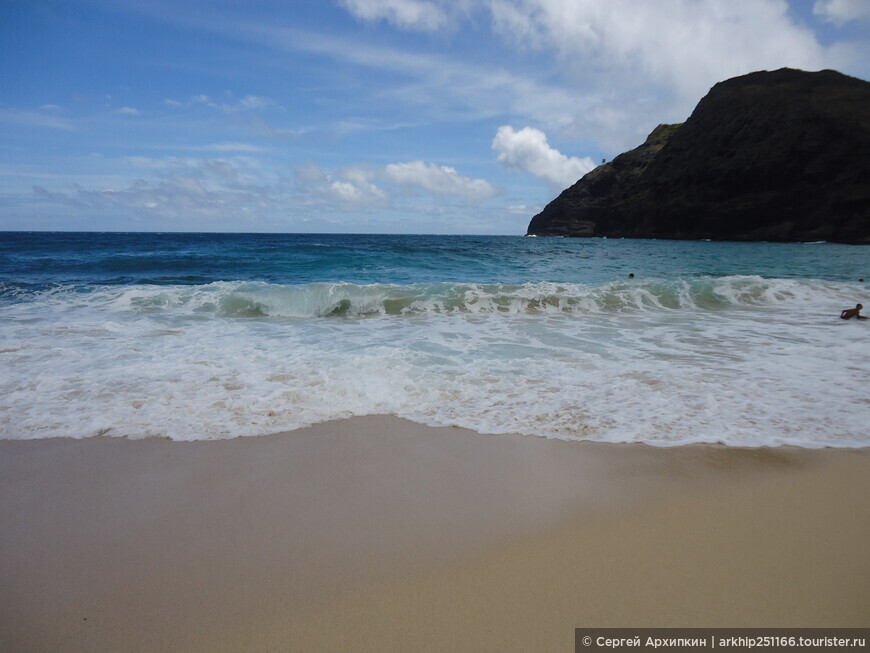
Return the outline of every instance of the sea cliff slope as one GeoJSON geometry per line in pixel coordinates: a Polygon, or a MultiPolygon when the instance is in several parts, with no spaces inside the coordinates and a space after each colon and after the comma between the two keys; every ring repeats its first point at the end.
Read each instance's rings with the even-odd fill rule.
{"type": "Polygon", "coordinates": [[[540,235],[764,241],[829,241],[870,245],[870,83],[830,70],[816,72],[782,69],[752,73],[717,83],[699,103],[684,124],[658,126],[643,144],[594,169],[558,196],[531,220],[526,233],[540,235]]]}

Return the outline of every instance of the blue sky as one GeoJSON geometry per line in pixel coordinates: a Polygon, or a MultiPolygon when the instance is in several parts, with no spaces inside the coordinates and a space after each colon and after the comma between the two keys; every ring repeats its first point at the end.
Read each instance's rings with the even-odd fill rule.
{"type": "Polygon", "coordinates": [[[682,122],[713,83],[739,74],[785,66],[813,70],[832,68],[865,79],[870,78],[870,0],[291,0],[0,0],[0,230],[71,230],[521,234],[534,213],[598,162],[638,145],[659,122],[682,122]]]}

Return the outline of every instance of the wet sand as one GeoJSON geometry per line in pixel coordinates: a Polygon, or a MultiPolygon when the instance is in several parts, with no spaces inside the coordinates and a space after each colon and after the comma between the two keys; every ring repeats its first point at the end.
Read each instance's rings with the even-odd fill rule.
{"type": "Polygon", "coordinates": [[[95,438],[83,440],[0,441],[0,651],[571,651],[574,627],[635,626],[867,626],[870,621],[870,450],[737,449],[704,445],[669,448],[546,440],[532,437],[483,435],[457,428],[431,428],[391,417],[375,416],[328,423],[291,433],[208,442],[95,438]]]}

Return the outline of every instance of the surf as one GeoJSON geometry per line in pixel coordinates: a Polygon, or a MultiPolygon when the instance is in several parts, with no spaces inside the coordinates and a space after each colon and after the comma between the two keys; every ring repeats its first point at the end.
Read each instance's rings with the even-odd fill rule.
{"type": "Polygon", "coordinates": [[[10,302],[114,312],[129,311],[145,315],[164,314],[211,316],[229,318],[307,318],[442,315],[453,314],[513,314],[522,315],[623,313],[663,310],[720,310],[728,308],[775,306],[803,303],[846,301],[854,295],[854,287],[849,284],[761,278],[757,276],[733,276],[617,281],[598,285],[544,282],[517,284],[453,283],[415,284],[365,284],[322,282],[296,285],[241,281],[216,282],[202,285],[59,286],[34,290],[19,286],[0,289],[10,302]]]}

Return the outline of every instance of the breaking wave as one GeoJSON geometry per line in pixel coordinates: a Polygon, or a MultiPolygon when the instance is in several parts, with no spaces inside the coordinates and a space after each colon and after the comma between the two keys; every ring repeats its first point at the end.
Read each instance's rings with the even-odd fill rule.
{"type": "Polygon", "coordinates": [[[864,322],[838,320],[839,310],[863,297],[867,290],[850,283],[738,276],[627,280],[598,284],[552,283],[284,284],[236,281],[193,285],[148,285],[0,284],[0,438],[84,437],[95,435],[205,439],[262,435],[355,415],[392,414],[432,425],[458,425],[486,433],[519,433],[561,438],[672,445],[716,441],[737,446],[867,446],[866,425],[870,412],[863,376],[870,362],[864,322]]]}
{"type": "Polygon", "coordinates": [[[754,276],[732,276],[666,280],[613,282],[601,285],[543,282],[518,285],[473,283],[391,284],[314,283],[295,285],[272,284],[263,282],[220,282],[191,286],[154,286],[150,285],[77,287],[55,285],[47,288],[1,285],[0,296],[6,303],[35,302],[55,306],[84,306],[111,311],[129,311],[142,314],[184,314],[233,318],[302,318],[436,315],[441,314],[597,314],[667,310],[713,310],[738,307],[767,306],[799,302],[838,301],[848,296],[843,284],[765,278],[754,276]]]}

